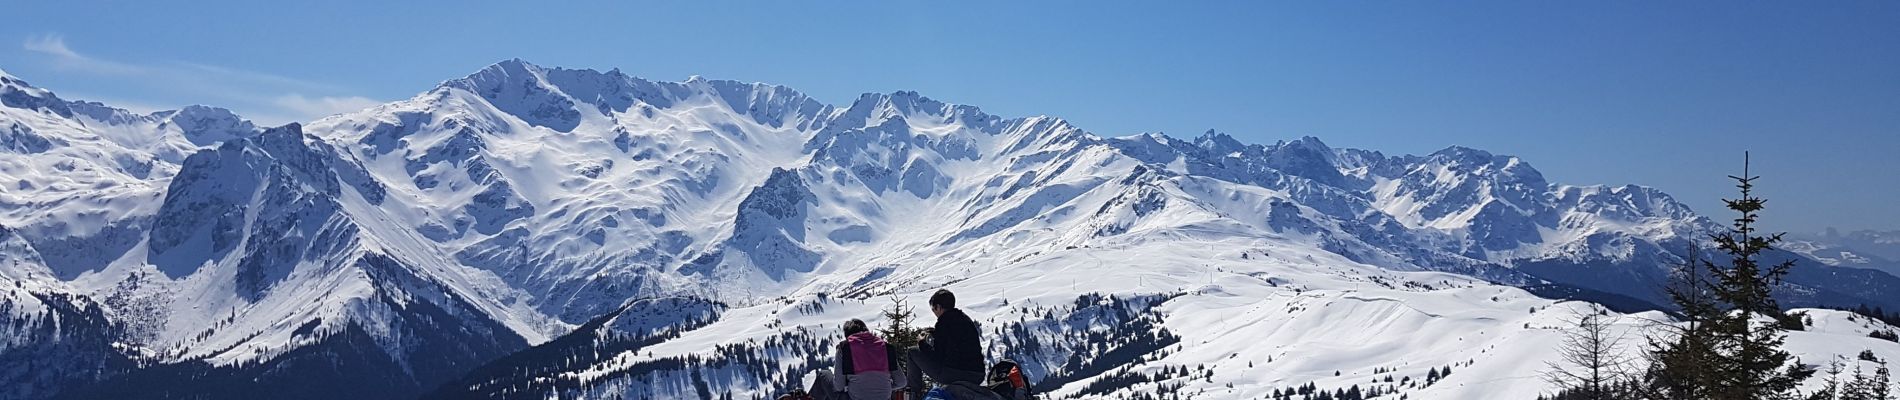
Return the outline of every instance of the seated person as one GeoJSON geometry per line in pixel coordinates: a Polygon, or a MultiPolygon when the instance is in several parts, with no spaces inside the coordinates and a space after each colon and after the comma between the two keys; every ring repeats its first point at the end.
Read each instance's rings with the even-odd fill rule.
{"type": "Polygon", "coordinates": [[[809,392],[816,400],[840,399],[845,400],[886,400],[892,398],[891,394],[902,380],[894,371],[897,364],[897,350],[868,329],[864,321],[853,319],[844,324],[845,339],[837,345],[833,370],[820,370],[809,392]]]}

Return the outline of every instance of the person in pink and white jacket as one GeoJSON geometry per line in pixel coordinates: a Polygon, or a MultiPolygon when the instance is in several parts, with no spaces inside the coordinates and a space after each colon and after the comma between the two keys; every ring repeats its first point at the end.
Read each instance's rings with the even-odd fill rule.
{"type": "Polygon", "coordinates": [[[864,321],[853,319],[846,322],[843,328],[846,338],[836,346],[833,370],[821,370],[809,393],[816,400],[887,400],[892,398],[892,393],[905,382],[897,368],[899,351],[869,330],[864,321]]]}

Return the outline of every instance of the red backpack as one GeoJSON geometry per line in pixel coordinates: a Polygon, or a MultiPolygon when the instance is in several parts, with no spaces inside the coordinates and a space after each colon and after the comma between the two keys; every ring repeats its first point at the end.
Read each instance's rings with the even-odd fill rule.
{"type": "Polygon", "coordinates": [[[1031,398],[1029,385],[1018,364],[1014,361],[1005,359],[997,362],[990,367],[988,380],[985,386],[1003,398],[1012,400],[1025,399],[1031,398]]]}

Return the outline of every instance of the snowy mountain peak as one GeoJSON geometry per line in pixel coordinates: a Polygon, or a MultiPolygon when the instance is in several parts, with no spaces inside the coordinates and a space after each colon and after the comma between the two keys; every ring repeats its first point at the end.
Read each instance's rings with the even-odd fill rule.
{"type": "Polygon", "coordinates": [[[1493,154],[1487,151],[1461,146],[1452,146],[1428,155],[1423,165],[1443,169],[1438,172],[1441,177],[1450,178],[1446,173],[1464,175],[1506,183],[1528,190],[1543,190],[1549,185],[1540,173],[1528,163],[1514,156],[1493,154]]]}
{"type": "Polygon", "coordinates": [[[571,131],[581,122],[582,116],[576,106],[575,101],[548,82],[547,70],[519,59],[512,59],[496,63],[464,78],[444,83],[443,88],[457,88],[477,94],[498,109],[519,118],[530,125],[544,127],[563,132],[571,131]]]}
{"type": "Polygon", "coordinates": [[[157,112],[152,115],[165,120],[158,126],[162,129],[168,125],[178,127],[183,135],[194,144],[209,145],[254,134],[259,130],[251,121],[244,119],[227,109],[198,105],[191,105],[178,110],[157,112]]]}
{"type": "Polygon", "coordinates": [[[608,125],[623,119],[617,114],[634,113],[639,118],[654,118],[656,110],[672,108],[682,103],[710,99],[720,102],[730,109],[761,123],[777,127],[791,124],[804,127],[830,112],[830,107],[787,87],[727,80],[712,80],[696,76],[682,82],[658,82],[629,76],[615,69],[604,72],[591,69],[545,68],[516,58],[499,62],[461,79],[445,82],[437,90],[463,90],[477,95],[500,111],[518,118],[527,124],[569,133],[584,123],[608,125]]]}
{"type": "Polygon", "coordinates": [[[0,75],[0,106],[26,110],[50,112],[63,117],[71,117],[72,113],[67,103],[56,96],[49,90],[35,87],[25,81],[9,75],[0,75]]]}
{"type": "Polygon", "coordinates": [[[3,70],[0,70],[0,87],[8,87],[17,88],[23,91],[30,91],[36,94],[43,94],[48,92],[46,90],[35,87],[22,79],[7,73],[3,70]]]}
{"type": "Polygon", "coordinates": [[[540,76],[544,69],[538,65],[530,63],[518,58],[497,61],[463,78],[451,81],[449,83],[458,83],[471,90],[479,90],[483,87],[530,82],[538,82],[542,80],[540,76]]]}
{"type": "Polygon", "coordinates": [[[173,111],[161,111],[150,114],[141,114],[120,108],[110,106],[99,102],[87,101],[72,101],[67,104],[75,115],[84,117],[109,125],[126,125],[152,122],[157,117],[152,114],[169,113],[173,111]]]}
{"type": "Polygon", "coordinates": [[[1494,166],[1509,166],[1523,162],[1514,156],[1495,154],[1488,151],[1462,146],[1450,146],[1430,154],[1426,157],[1435,163],[1467,167],[1494,166]]]}
{"type": "Polygon", "coordinates": [[[866,121],[863,126],[874,125],[878,122],[895,119],[916,119],[920,122],[933,125],[950,124],[961,122],[974,128],[985,128],[1001,119],[985,113],[975,106],[950,104],[924,96],[914,91],[896,91],[889,93],[865,93],[843,112],[843,123],[847,126],[854,126],[859,120],[866,121]]]}
{"type": "Polygon", "coordinates": [[[1323,142],[1320,138],[1312,136],[1303,136],[1300,138],[1289,141],[1284,140],[1277,143],[1275,147],[1294,147],[1310,149],[1317,152],[1328,153],[1334,152],[1331,147],[1323,142]]]}
{"type": "Polygon", "coordinates": [[[1266,165],[1285,173],[1310,179],[1328,185],[1341,188],[1352,187],[1343,173],[1336,151],[1315,137],[1308,136],[1292,141],[1281,141],[1265,150],[1266,165]]]}
{"type": "Polygon", "coordinates": [[[1218,132],[1212,128],[1200,135],[1193,140],[1196,144],[1214,154],[1229,154],[1245,150],[1249,146],[1224,133],[1218,132]]]}

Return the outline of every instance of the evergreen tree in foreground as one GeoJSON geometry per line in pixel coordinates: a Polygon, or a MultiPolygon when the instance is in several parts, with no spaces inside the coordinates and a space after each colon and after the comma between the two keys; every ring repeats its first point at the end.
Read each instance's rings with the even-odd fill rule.
{"type": "Polygon", "coordinates": [[[1680,326],[1667,325],[1663,327],[1668,334],[1650,338],[1648,357],[1649,366],[1644,375],[1643,397],[1653,399],[1697,399],[1706,398],[1710,389],[1718,384],[1719,374],[1715,368],[1717,357],[1717,338],[1711,322],[1722,314],[1711,292],[1711,284],[1702,267],[1701,250],[1693,246],[1688,249],[1686,261],[1672,270],[1670,282],[1664,289],[1667,295],[1677,307],[1683,322],[1680,326]]]}
{"type": "Polygon", "coordinates": [[[1759,400],[1798,398],[1795,387],[1815,373],[1781,348],[1785,338],[1782,321],[1789,319],[1770,294],[1792,267],[1792,260],[1763,267],[1760,256],[1781,240],[1781,234],[1761,235],[1754,226],[1766,201],[1753,195],[1754,182],[1760,177],[1750,175],[1745,154],[1744,173],[1734,178],[1742,196],[1724,200],[1728,208],[1740,214],[1728,231],[1713,235],[1712,240],[1729,259],[1727,267],[1690,255],[1700,266],[1677,271],[1676,284],[1667,290],[1688,323],[1677,330],[1677,336],[1652,347],[1652,367],[1649,374],[1651,397],[1664,399],[1759,400]],[[1756,321],[1757,317],[1771,318],[1772,322],[1756,321]]]}
{"type": "MultiPolygon", "coordinates": [[[[887,326],[879,332],[883,339],[900,352],[906,351],[919,343],[923,334],[923,328],[914,326],[912,322],[915,316],[904,300],[896,294],[892,294],[892,307],[884,311],[883,315],[887,320],[887,326]]],[[[897,356],[899,365],[891,365],[892,371],[905,371],[905,366],[910,360],[901,353],[897,356]]]]}
{"type": "Polygon", "coordinates": [[[1884,360],[1875,360],[1877,367],[1873,375],[1866,375],[1857,362],[1850,379],[1843,381],[1841,377],[1843,371],[1840,359],[1830,363],[1825,383],[1821,389],[1807,399],[1812,400],[1894,400],[1889,382],[1891,378],[1889,370],[1884,360]]]}

